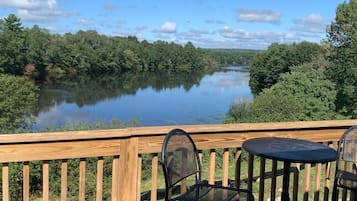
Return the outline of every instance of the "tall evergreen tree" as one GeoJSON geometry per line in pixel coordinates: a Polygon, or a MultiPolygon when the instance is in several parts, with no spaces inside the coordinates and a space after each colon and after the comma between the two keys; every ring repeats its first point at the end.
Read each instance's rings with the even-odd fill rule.
{"type": "Polygon", "coordinates": [[[26,47],[24,47],[24,35],[23,33],[24,29],[22,26],[20,18],[13,14],[10,14],[8,17],[4,18],[0,27],[1,28],[0,33],[0,72],[12,74],[19,75],[21,74],[24,67],[25,59],[25,55],[26,47]]]}

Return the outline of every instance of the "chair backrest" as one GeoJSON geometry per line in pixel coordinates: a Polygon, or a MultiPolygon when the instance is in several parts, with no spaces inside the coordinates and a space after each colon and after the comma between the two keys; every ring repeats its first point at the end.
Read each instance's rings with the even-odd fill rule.
{"type": "MultiPolygon", "coordinates": [[[[335,201],[339,200],[338,188],[350,189],[348,190],[357,191],[357,165],[356,167],[357,161],[357,125],[355,125],[346,130],[341,137],[338,144],[338,159],[336,162],[336,167],[333,192],[332,196],[332,200],[335,201]]],[[[347,195],[347,191],[345,191],[343,195],[347,195]]],[[[356,200],[355,198],[350,200],[356,200]]]]}
{"type": "Polygon", "coordinates": [[[201,166],[199,158],[196,147],[192,139],[184,130],[178,129],[174,129],[169,132],[166,136],[163,143],[162,150],[162,165],[165,179],[166,191],[166,195],[168,195],[170,190],[176,185],[180,182],[184,180],[189,177],[194,177],[196,183],[200,182],[201,178],[201,166]]]}
{"type": "Polygon", "coordinates": [[[357,125],[355,125],[346,130],[339,140],[338,152],[339,160],[356,163],[357,161],[357,125]]]}

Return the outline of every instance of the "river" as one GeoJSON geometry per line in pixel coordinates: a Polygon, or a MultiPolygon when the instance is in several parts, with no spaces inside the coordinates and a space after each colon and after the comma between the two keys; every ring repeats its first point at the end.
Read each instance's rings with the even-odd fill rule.
{"type": "Polygon", "coordinates": [[[49,85],[41,87],[40,98],[40,108],[35,116],[36,124],[33,125],[32,130],[37,131],[43,131],[58,128],[64,126],[69,127],[80,124],[92,124],[95,122],[104,122],[109,123],[113,121],[128,122],[134,121],[140,126],[181,125],[204,124],[212,124],[221,123],[233,102],[238,102],[244,100],[252,100],[252,95],[248,85],[249,77],[249,73],[242,71],[243,67],[237,66],[230,66],[213,73],[196,77],[184,76],[179,80],[176,76],[166,77],[147,75],[146,77],[104,78],[98,80],[89,79],[80,83],[72,83],[49,85]]]}

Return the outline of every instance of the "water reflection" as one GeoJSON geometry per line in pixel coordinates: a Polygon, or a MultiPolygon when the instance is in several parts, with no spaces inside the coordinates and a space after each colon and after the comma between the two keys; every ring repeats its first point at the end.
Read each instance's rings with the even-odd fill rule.
{"type": "Polygon", "coordinates": [[[252,98],[250,90],[248,86],[248,73],[239,71],[240,68],[235,67],[231,69],[227,69],[207,75],[200,74],[170,75],[162,75],[151,73],[137,75],[129,74],[118,76],[109,76],[97,78],[79,78],[76,82],[70,81],[43,86],[41,89],[40,100],[40,108],[36,116],[36,123],[33,130],[43,130],[58,127],[64,124],[90,123],[99,120],[110,122],[111,120],[116,119],[125,121],[134,120],[138,120],[140,125],[150,126],[157,125],[209,124],[221,122],[227,112],[230,105],[233,101],[252,98]]]}

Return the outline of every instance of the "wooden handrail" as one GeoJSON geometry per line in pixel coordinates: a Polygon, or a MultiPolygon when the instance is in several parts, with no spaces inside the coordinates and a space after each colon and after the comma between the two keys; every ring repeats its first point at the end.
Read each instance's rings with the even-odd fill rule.
{"type": "MultiPolygon", "coordinates": [[[[4,201],[9,200],[8,173],[8,164],[14,162],[25,162],[24,173],[29,174],[27,162],[36,161],[44,161],[43,200],[48,200],[48,172],[50,168],[47,161],[54,160],[62,160],[63,174],[67,172],[66,159],[82,159],[93,157],[113,156],[112,173],[112,200],[133,201],[139,200],[141,179],[141,154],[155,154],[152,163],[156,171],[158,160],[157,155],[161,150],[163,138],[172,128],[181,128],[190,134],[194,140],[199,150],[210,150],[213,163],[210,166],[212,170],[208,176],[209,182],[214,182],[215,176],[214,162],[216,155],[214,149],[224,149],[223,170],[228,171],[229,164],[228,151],[233,148],[240,148],[244,141],[251,138],[267,136],[276,136],[296,138],[325,143],[336,142],[345,130],[349,127],[357,124],[357,120],[335,120],[333,121],[311,121],[289,122],[252,123],[230,124],[161,126],[155,127],[133,127],[120,129],[58,132],[16,134],[6,134],[0,135],[0,161],[3,165],[3,191],[2,195],[4,201]]],[[[85,179],[86,161],[81,160],[80,171],[81,178],[85,179]]],[[[65,200],[66,194],[65,186],[67,177],[63,176],[62,186],[63,192],[61,200],[65,200]]],[[[84,199],[85,193],[85,183],[81,182],[79,199],[84,199]]],[[[97,193],[102,193],[102,183],[97,180],[97,193]]],[[[29,189],[24,189],[24,200],[27,200],[29,189]]],[[[227,171],[222,174],[224,178],[223,184],[226,185],[227,171]]],[[[103,168],[103,158],[98,163],[98,167],[103,168]]],[[[157,183],[151,188],[155,191],[157,183]]],[[[101,201],[102,197],[97,195],[97,199],[101,201]]],[[[101,172],[97,178],[102,178],[101,172]]],[[[28,182],[28,178],[25,178],[24,182],[28,182]]],[[[157,173],[152,173],[157,178],[157,173]]],[[[157,199],[153,194],[152,199],[157,199]]],[[[29,188],[28,184],[23,187],[29,188]]]]}
{"type": "Polygon", "coordinates": [[[21,134],[2,134],[0,144],[19,143],[40,142],[63,141],[71,141],[91,139],[122,138],[153,136],[158,136],[165,135],[170,130],[179,127],[190,133],[219,133],[240,132],[240,133],[256,131],[261,132],[279,130],[293,130],[306,129],[310,130],[315,129],[326,129],[330,128],[334,129],[341,128],[345,128],[357,124],[357,120],[332,120],[328,121],[310,121],[288,122],[249,123],[229,124],[190,125],[163,126],[147,127],[134,127],[117,129],[95,130],[70,131],[56,132],[27,133],[21,134]]]}

